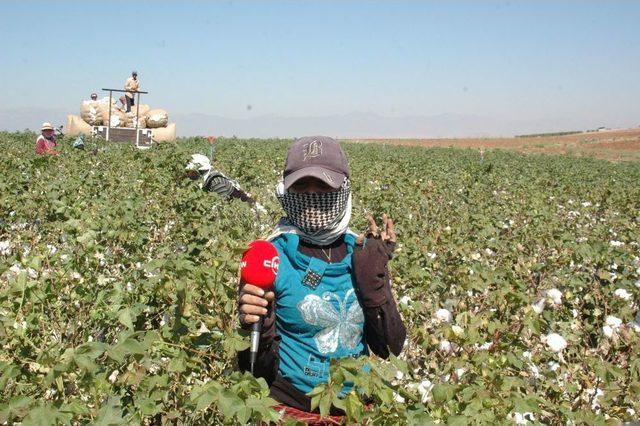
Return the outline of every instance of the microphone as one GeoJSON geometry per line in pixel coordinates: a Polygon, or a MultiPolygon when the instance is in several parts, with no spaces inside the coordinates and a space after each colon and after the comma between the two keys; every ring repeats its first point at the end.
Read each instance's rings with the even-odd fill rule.
{"type": "MultiPolygon", "coordinates": [[[[244,282],[261,288],[266,291],[271,288],[276,277],[278,270],[280,260],[277,250],[273,244],[264,240],[255,240],[249,244],[248,249],[244,252],[241,263],[241,277],[244,282]]],[[[262,316],[258,322],[252,324],[250,354],[250,365],[251,373],[254,374],[254,365],[257,358],[260,336],[263,320],[262,316]]]]}

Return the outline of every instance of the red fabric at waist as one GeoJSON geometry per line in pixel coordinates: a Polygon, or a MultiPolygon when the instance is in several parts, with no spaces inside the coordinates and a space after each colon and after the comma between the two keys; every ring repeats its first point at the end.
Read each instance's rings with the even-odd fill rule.
{"type": "Polygon", "coordinates": [[[279,412],[283,413],[283,419],[292,418],[298,421],[303,422],[308,425],[319,426],[340,425],[344,424],[344,416],[329,416],[323,417],[319,414],[302,411],[284,404],[279,404],[273,408],[279,412]]]}

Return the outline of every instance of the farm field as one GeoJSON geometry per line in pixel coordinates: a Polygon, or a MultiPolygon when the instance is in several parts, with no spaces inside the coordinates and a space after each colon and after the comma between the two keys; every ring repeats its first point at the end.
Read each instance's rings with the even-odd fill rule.
{"type": "Polygon", "coordinates": [[[512,150],[525,153],[569,154],[574,156],[599,158],[614,161],[621,161],[640,160],[640,129],[611,130],[598,132],[589,132],[555,136],[547,136],[500,138],[471,138],[449,139],[356,139],[348,141],[359,143],[383,143],[395,145],[430,147],[448,147],[486,149],[499,149],[512,150]]]}
{"type": "MultiPolygon", "coordinates": [[[[351,423],[367,421],[377,424],[510,424],[529,421],[551,424],[613,424],[640,419],[640,162],[611,162],[594,158],[538,154],[537,143],[541,152],[555,152],[556,143],[576,144],[578,156],[593,148],[580,146],[585,134],[539,140],[526,138],[504,140],[505,146],[469,140],[455,148],[446,148],[448,141],[419,141],[417,146],[343,143],[350,162],[354,200],[352,230],[365,230],[365,213],[388,214],[396,221],[399,245],[391,265],[393,286],[409,335],[403,355],[388,361],[369,359],[370,372],[362,373],[364,360],[347,360],[332,367],[332,382],[315,392],[315,400],[324,411],[332,402],[344,408],[351,423]],[[353,382],[370,401],[367,409],[356,393],[336,399],[344,378],[353,382]],[[481,153],[468,147],[505,148],[481,153]]],[[[190,153],[209,153],[206,138],[190,138],[140,151],[127,145],[88,142],[86,151],[73,150],[70,138],[62,142],[60,157],[35,157],[33,133],[0,133],[0,422],[30,424],[85,423],[106,424],[245,424],[250,420],[277,420],[265,382],[236,371],[235,352],[248,346],[235,321],[236,280],[240,254],[251,240],[266,236],[282,213],[274,194],[289,141],[218,139],[214,164],[255,196],[268,212],[258,213],[240,201],[228,202],[203,191],[183,174],[190,153]]],[[[638,131],[596,140],[593,145],[634,146],[625,160],[637,156],[638,131]]]]}

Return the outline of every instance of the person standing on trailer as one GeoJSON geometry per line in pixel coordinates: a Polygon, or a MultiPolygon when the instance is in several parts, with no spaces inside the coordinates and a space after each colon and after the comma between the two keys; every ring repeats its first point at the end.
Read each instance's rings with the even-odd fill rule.
{"type": "Polygon", "coordinates": [[[139,89],[139,81],[137,78],[137,71],[133,70],[131,76],[126,81],[125,86],[126,94],[125,92],[126,106],[126,112],[131,112],[131,106],[135,106],[135,94],[139,89]]]}

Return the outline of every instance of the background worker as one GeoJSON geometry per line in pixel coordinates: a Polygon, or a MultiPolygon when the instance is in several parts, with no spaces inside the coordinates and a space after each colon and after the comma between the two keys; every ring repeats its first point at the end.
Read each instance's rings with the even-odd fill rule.
{"type": "Polygon", "coordinates": [[[126,94],[125,92],[126,106],[126,112],[131,112],[131,106],[135,105],[135,94],[139,89],[139,82],[137,78],[137,71],[133,70],[131,76],[126,81],[125,86],[126,94]]]}
{"type": "Polygon", "coordinates": [[[37,138],[36,143],[36,154],[41,155],[59,155],[59,153],[54,149],[57,145],[55,136],[55,132],[53,126],[48,122],[44,122],[41,127],[41,135],[37,138]]]}
{"type": "Polygon", "coordinates": [[[97,97],[97,92],[96,94],[95,92],[91,94],[90,99],[93,101],[97,101],[98,95],[97,97]]]}

